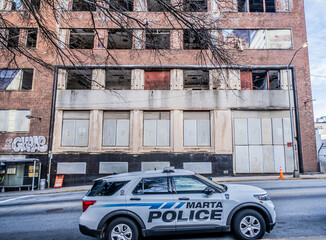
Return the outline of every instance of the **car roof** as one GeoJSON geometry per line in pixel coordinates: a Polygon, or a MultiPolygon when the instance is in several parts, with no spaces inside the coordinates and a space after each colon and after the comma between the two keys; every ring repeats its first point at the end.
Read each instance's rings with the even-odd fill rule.
{"type": "Polygon", "coordinates": [[[182,169],[169,169],[167,172],[166,169],[162,169],[158,170],[146,171],[140,172],[142,171],[126,173],[110,175],[105,177],[100,178],[95,180],[118,181],[122,181],[131,180],[137,178],[144,178],[157,177],[176,176],[188,175],[192,175],[196,174],[194,172],[182,169]]]}

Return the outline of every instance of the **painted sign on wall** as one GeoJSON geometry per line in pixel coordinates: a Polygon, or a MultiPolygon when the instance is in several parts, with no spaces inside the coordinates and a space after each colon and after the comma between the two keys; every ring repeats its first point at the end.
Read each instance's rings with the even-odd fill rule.
{"type": "MultiPolygon", "coordinates": [[[[40,152],[46,152],[48,148],[48,145],[46,144],[46,140],[45,136],[27,136],[25,137],[17,137],[12,140],[11,146],[11,150],[12,150],[15,152],[31,152],[33,153],[37,151],[40,152]]],[[[6,149],[8,149],[8,143],[6,140],[6,149]]]]}

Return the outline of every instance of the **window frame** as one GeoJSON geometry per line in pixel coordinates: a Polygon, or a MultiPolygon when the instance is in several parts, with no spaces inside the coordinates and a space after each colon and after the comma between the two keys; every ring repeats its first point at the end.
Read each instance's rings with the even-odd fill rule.
{"type": "Polygon", "coordinates": [[[250,9],[250,3],[249,1],[251,0],[243,0],[246,2],[243,4],[247,5],[245,6],[245,10],[247,7],[247,11],[239,11],[239,1],[241,0],[238,0],[237,3],[237,8],[238,12],[242,12],[255,13],[272,13],[277,12],[276,9],[276,2],[277,1],[273,0],[274,2],[274,11],[267,11],[266,0],[261,0],[262,2],[263,7],[263,11],[257,11],[251,12],[250,9]]]}

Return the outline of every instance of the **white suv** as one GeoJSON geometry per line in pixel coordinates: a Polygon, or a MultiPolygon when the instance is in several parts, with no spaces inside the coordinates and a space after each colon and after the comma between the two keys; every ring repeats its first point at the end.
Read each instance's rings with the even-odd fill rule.
{"type": "Polygon", "coordinates": [[[80,218],[79,227],[82,233],[90,236],[113,240],[136,240],[142,237],[165,234],[231,231],[232,230],[238,239],[258,239],[263,237],[264,233],[272,230],[276,221],[276,215],[273,204],[265,190],[255,187],[246,185],[218,184],[202,176],[186,170],[169,169],[113,175],[96,180],[92,188],[83,199],[83,213],[80,218]]]}

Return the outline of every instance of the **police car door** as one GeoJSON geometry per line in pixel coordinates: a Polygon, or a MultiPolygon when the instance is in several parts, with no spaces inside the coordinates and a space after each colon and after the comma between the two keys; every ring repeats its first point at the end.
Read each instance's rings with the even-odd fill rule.
{"type": "Polygon", "coordinates": [[[175,209],[177,217],[176,228],[177,231],[188,230],[212,230],[216,231],[220,230],[222,223],[223,212],[222,197],[220,193],[215,191],[201,180],[192,175],[193,176],[177,176],[173,177],[173,182],[174,199],[176,203],[175,209]]]}
{"type": "Polygon", "coordinates": [[[166,177],[155,177],[151,178],[143,178],[136,186],[132,192],[131,195],[126,197],[128,209],[129,210],[137,214],[143,221],[146,226],[146,230],[161,231],[175,231],[175,227],[176,217],[174,212],[170,210],[174,204],[172,190],[170,184],[170,178],[166,177]]]}

